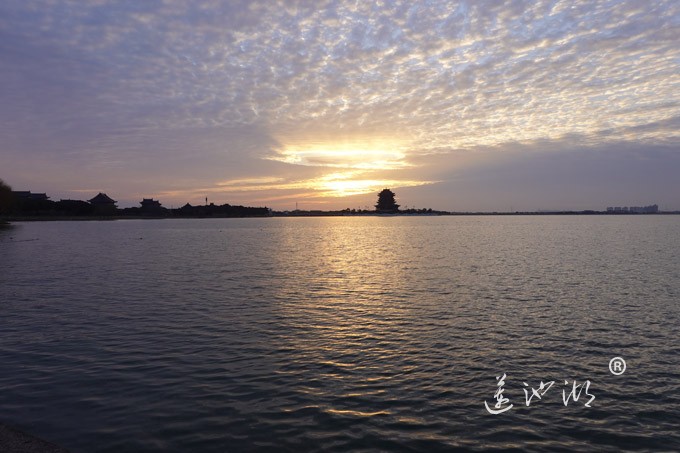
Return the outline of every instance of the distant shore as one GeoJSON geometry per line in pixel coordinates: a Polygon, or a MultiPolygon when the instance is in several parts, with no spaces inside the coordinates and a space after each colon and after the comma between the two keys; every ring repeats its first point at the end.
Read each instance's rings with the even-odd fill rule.
{"type": "Polygon", "coordinates": [[[350,213],[342,211],[290,211],[280,212],[274,211],[272,215],[274,217],[326,216],[376,216],[380,217],[395,216],[501,216],[535,216],[558,215],[593,215],[616,216],[636,216],[659,215],[679,215],[680,211],[676,211],[649,213],[619,212],[595,211],[588,210],[584,211],[526,211],[504,212],[454,212],[436,211],[424,213],[422,212],[402,212],[390,213],[362,212],[350,213]]]}
{"type": "Polygon", "coordinates": [[[13,222],[58,221],[102,221],[125,220],[190,219],[252,218],[283,217],[393,217],[397,216],[410,217],[455,216],[579,216],[590,216],[594,215],[603,216],[647,216],[680,215],[680,211],[649,213],[614,213],[603,211],[567,211],[491,212],[448,212],[414,213],[403,212],[391,213],[362,212],[350,213],[342,211],[290,211],[280,212],[274,211],[268,216],[176,216],[172,215],[160,216],[137,216],[121,215],[99,216],[60,216],[44,215],[22,216],[7,216],[0,219],[0,227],[9,226],[13,222]]]}

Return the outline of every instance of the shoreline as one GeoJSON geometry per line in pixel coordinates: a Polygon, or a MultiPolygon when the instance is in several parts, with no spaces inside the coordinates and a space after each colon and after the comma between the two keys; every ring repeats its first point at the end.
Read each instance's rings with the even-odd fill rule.
{"type": "Polygon", "coordinates": [[[50,442],[39,438],[3,423],[0,423],[0,451],[8,453],[69,453],[69,450],[50,442]]]}
{"type": "Polygon", "coordinates": [[[397,213],[389,214],[368,212],[364,213],[351,213],[332,211],[301,211],[299,212],[275,212],[269,216],[154,216],[40,216],[7,216],[0,219],[0,228],[10,226],[14,222],[57,221],[106,221],[129,220],[155,220],[178,219],[232,219],[286,217],[422,217],[445,216],[657,216],[680,215],[680,211],[649,213],[611,213],[600,211],[567,211],[545,212],[449,212],[427,213],[397,213]]]}

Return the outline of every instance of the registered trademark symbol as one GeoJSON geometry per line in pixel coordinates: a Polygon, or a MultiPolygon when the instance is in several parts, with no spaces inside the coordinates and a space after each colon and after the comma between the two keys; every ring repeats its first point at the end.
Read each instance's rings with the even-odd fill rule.
{"type": "Polygon", "coordinates": [[[609,369],[612,374],[616,375],[620,375],[624,373],[626,369],[626,363],[623,358],[619,357],[615,357],[610,360],[609,365],[609,369]]]}

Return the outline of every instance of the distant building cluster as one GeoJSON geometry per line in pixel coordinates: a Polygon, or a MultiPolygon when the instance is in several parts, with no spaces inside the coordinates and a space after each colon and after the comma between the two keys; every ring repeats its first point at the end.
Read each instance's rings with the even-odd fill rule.
{"type": "Polygon", "coordinates": [[[234,206],[227,204],[219,206],[212,203],[201,206],[192,206],[188,204],[178,209],[168,209],[162,206],[160,201],[149,198],[143,198],[139,207],[121,208],[116,207],[117,201],[101,192],[87,201],[77,200],[67,200],[53,201],[44,193],[33,193],[29,191],[12,191],[10,201],[6,207],[0,206],[0,213],[6,212],[11,215],[30,216],[74,217],[85,216],[171,217],[238,217],[271,216],[271,210],[265,207],[254,207],[234,206]]]}
{"type": "Polygon", "coordinates": [[[607,207],[607,213],[623,213],[646,214],[652,214],[660,212],[657,204],[641,207],[631,206],[633,207],[607,207]]]}

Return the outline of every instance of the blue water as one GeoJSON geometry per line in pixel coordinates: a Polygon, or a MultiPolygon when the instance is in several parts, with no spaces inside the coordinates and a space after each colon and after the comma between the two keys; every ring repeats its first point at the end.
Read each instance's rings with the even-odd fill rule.
{"type": "Polygon", "coordinates": [[[484,216],[480,217],[352,217],[20,223],[0,231],[0,420],[78,452],[173,451],[422,451],[511,449],[539,451],[680,450],[680,216],[484,216]],[[503,395],[514,407],[500,415],[489,414],[483,403],[495,408],[498,377],[506,373],[503,395]],[[542,382],[555,381],[550,389],[527,407],[524,391],[542,382]],[[625,374],[611,374],[608,362],[616,356],[626,359],[625,374]],[[593,395],[567,400],[575,381],[593,395]]]}

